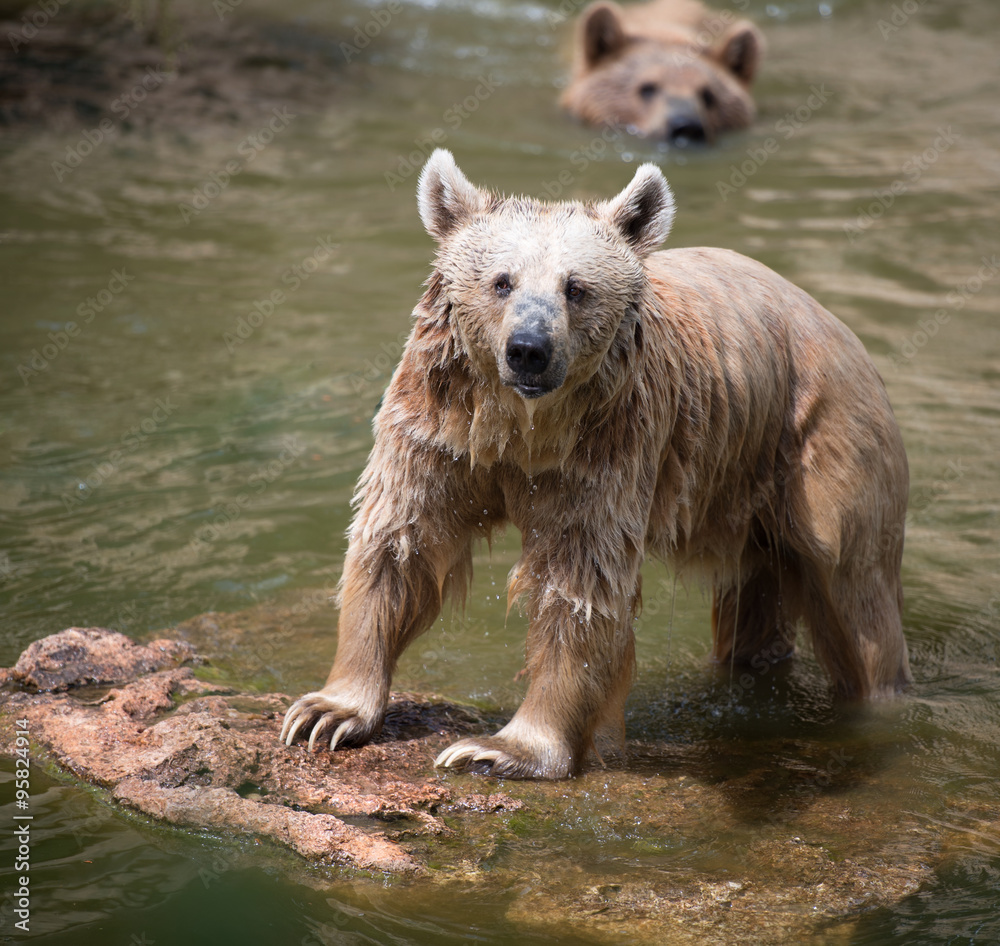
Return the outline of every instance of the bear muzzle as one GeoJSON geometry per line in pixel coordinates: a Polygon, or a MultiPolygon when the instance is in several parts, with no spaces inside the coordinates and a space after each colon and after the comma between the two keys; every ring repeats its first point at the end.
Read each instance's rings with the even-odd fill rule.
{"type": "Polygon", "coordinates": [[[676,145],[699,144],[707,144],[708,138],[705,127],[699,116],[695,113],[686,113],[677,115],[672,115],[668,121],[665,136],[668,143],[676,145]]]}
{"type": "Polygon", "coordinates": [[[527,305],[520,306],[515,310],[516,322],[505,342],[500,375],[505,386],[513,387],[525,400],[541,397],[559,387],[565,379],[566,367],[555,342],[553,324],[555,313],[548,311],[549,306],[539,304],[539,300],[531,299],[527,305]]]}
{"type": "Polygon", "coordinates": [[[668,144],[683,146],[688,145],[702,145],[710,143],[711,135],[698,106],[695,102],[684,98],[670,97],[667,102],[666,116],[662,134],[668,144]]]}

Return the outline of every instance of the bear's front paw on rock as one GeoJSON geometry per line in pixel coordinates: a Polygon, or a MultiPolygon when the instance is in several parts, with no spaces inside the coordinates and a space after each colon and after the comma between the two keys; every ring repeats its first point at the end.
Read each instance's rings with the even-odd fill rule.
{"type": "Polygon", "coordinates": [[[299,734],[309,733],[308,748],[312,751],[321,737],[325,740],[329,734],[329,748],[332,752],[337,746],[359,746],[367,743],[378,730],[382,720],[368,717],[350,700],[345,700],[325,691],[315,691],[302,696],[286,712],[280,738],[286,745],[291,746],[299,734]]]}
{"type": "Polygon", "coordinates": [[[543,753],[533,752],[522,744],[501,735],[464,738],[448,747],[435,760],[435,766],[462,768],[478,774],[517,779],[541,778],[550,779],[567,778],[575,773],[573,753],[548,747],[543,753]]]}

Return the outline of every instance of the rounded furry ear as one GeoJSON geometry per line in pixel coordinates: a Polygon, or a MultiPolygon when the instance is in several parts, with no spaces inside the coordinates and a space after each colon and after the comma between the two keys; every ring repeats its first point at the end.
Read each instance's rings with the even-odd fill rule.
{"type": "Polygon", "coordinates": [[[743,84],[749,86],[754,79],[764,52],[764,37],[754,25],[746,21],[742,21],[733,25],[721,38],[714,51],[714,57],[743,84]]]}
{"type": "Polygon", "coordinates": [[[581,16],[579,28],[585,64],[590,69],[605,59],[618,54],[628,43],[621,17],[621,12],[617,4],[609,2],[599,2],[588,7],[581,16]]]}
{"type": "Polygon", "coordinates": [[[652,163],[646,163],[639,167],[631,183],[616,197],[604,203],[603,208],[606,217],[640,257],[652,252],[665,240],[671,229],[675,211],[674,199],[670,188],[660,169],[652,163]]]}
{"type": "Polygon", "coordinates": [[[423,224],[430,236],[439,242],[452,232],[474,214],[484,209],[487,196],[472,184],[458,168],[450,151],[436,148],[422,169],[417,187],[418,209],[423,224]]]}

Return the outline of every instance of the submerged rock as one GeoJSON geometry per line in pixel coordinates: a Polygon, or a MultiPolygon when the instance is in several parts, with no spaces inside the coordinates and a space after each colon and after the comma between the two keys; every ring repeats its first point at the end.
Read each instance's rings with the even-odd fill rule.
{"type": "Polygon", "coordinates": [[[836,925],[846,935],[857,916],[914,893],[929,877],[945,843],[942,833],[891,805],[894,788],[878,773],[855,773],[865,789],[848,800],[839,786],[804,769],[800,752],[792,768],[780,768],[781,747],[730,777],[712,769],[713,750],[704,746],[629,744],[629,761],[561,783],[511,783],[434,770],[433,759],[448,742],[498,723],[467,707],[409,693],[394,693],[381,737],[361,749],[309,752],[301,745],[286,747],[277,738],[289,696],[238,691],[199,679],[193,668],[204,663],[190,643],[163,640],[142,646],[117,633],[96,628],[72,628],[30,645],[10,670],[0,671],[0,753],[14,754],[14,719],[28,719],[33,754],[50,759],[82,781],[103,788],[113,803],[178,827],[268,839],[301,855],[305,871],[328,865],[409,876],[412,883],[394,889],[401,905],[413,896],[415,910],[428,882],[510,895],[509,920],[521,928],[548,929],[589,941],[641,943],[793,943],[836,925]],[[775,792],[775,776],[789,773],[800,781],[775,792]]]}

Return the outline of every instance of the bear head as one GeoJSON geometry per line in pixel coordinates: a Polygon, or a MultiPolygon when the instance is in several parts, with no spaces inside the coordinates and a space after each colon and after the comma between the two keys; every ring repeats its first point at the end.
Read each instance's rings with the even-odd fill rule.
{"type": "Polygon", "coordinates": [[[438,311],[446,313],[460,350],[464,352],[479,383],[500,392],[512,392],[526,401],[559,397],[579,387],[596,373],[622,332],[632,338],[647,280],[642,260],[668,236],[674,213],[673,196],[660,170],[653,163],[640,166],[631,182],[616,198],[596,203],[569,202],[547,203],[526,197],[503,197],[477,188],[459,171],[450,152],[436,149],[422,171],[418,186],[418,204],[423,225],[439,245],[435,272],[431,279],[438,311]]]}
{"type": "Polygon", "coordinates": [[[584,10],[578,28],[576,75],[563,96],[563,105],[580,118],[594,124],[618,124],[639,135],[675,144],[712,142],[720,132],[748,127],[753,120],[756,109],[749,91],[762,54],[763,40],[757,28],[747,21],[734,21],[720,31],[660,28],[644,32],[641,24],[632,24],[616,3],[601,1],[584,10]]]}

